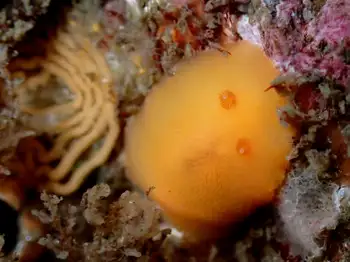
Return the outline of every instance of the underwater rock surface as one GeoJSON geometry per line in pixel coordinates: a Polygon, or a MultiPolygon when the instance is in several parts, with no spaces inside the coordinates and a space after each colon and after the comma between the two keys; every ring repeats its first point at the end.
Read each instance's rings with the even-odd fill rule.
{"type": "Polygon", "coordinates": [[[282,0],[280,1],[262,1],[258,5],[256,18],[260,26],[262,44],[266,52],[276,63],[282,72],[295,72],[309,75],[314,74],[324,77],[329,77],[346,86],[350,84],[350,68],[349,59],[350,37],[350,1],[346,0],[311,1],[309,0],[282,0]]]}

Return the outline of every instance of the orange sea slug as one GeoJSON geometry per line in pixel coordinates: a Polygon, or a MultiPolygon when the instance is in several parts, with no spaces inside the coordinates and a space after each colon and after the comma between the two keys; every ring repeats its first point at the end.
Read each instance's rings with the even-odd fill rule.
{"type": "Polygon", "coordinates": [[[125,149],[127,174],[133,183],[145,191],[151,188],[150,197],[158,203],[170,221],[181,230],[198,239],[215,237],[224,233],[229,226],[245,217],[258,207],[271,202],[284,179],[287,164],[286,155],[291,151],[293,130],[280,124],[276,110],[284,102],[274,90],[265,91],[278,72],[260,48],[244,41],[225,47],[231,54],[226,56],[217,51],[206,51],[189,60],[183,62],[178,65],[175,76],[165,78],[151,91],[138,115],[127,124],[125,149]]]}

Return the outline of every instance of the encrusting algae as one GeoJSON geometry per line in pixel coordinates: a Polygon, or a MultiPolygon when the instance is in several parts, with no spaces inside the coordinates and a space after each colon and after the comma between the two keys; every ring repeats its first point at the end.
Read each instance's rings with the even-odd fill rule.
{"type": "Polygon", "coordinates": [[[149,94],[140,113],[127,124],[125,145],[127,174],[132,182],[146,192],[149,191],[149,196],[158,203],[171,222],[194,239],[207,239],[224,234],[233,223],[241,220],[257,208],[272,201],[283,181],[288,164],[286,157],[292,147],[293,128],[281,125],[277,115],[277,108],[285,103],[274,90],[267,90],[272,80],[279,74],[261,49],[245,41],[241,41],[227,47],[228,56],[216,51],[206,51],[187,61],[180,63],[177,67],[175,76],[164,78],[149,94]]]}
{"type": "Polygon", "coordinates": [[[32,116],[53,119],[53,123],[40,132],[46,132],[54,137],[54,146],[48,151],[38,141],[31,145],[37,154],[41,165],[36,171],[35,177],[47,176],[49,182],[45,184],[44,188],[56,194],[67,195],[77,190],[91,171],[105,163],[114,147],[119,134],[119,127],[117,113],[118,99],[112,89],[112,78],[111,73],[102,53],[94,47],[90,40],[83,34],[83,30],[79,30],[77,25],[71,24],[67,30],[60,29],[56,38],[49,46],[47,57],[41,58],[34,58],[29,60],[19,59],[11,65],[16,69],[13,75],[26,75],[26,71],[40,70],[39,73],[26,77],[25,81],[17,87],[20,110],[32,116]],[[44,90],[53,78],[60,79],[68,88],[72,98],[69,102],[40,107],[28,102],[31,92],[36,89],[44,90]],[[71,172],[71,176],[67,182],[61,183],[71,172]],[[85,155],[81,163],[77,164],[85,153],[89,152],[86,159],[85,155]],[[52,162],[59,160],[58,166],[52,167],[52,162]]]}

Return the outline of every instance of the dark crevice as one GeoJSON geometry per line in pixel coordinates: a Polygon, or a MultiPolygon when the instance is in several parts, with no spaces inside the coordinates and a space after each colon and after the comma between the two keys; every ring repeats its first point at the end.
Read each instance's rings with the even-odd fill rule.
{"type": "Polygon", "coordinates": [[[10,205],[3,201],[0,201],[0,235],[4,236],[5,243],[1,251],[5,254],[9,253],[14,249],[17,242],[17,239],[19,230],[17,222],[18,222],[18,212],[10,206],[10,205]]]}

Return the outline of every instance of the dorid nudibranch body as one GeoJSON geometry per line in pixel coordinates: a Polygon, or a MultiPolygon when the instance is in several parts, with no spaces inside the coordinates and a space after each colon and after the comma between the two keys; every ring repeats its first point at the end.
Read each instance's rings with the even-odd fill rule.
{"type": "Polygon", "coordinates": [[[163,79],[149,94],[140,113],[128,123],[126,131],[126,165],[128,177],[139,187],[145,191],[151,188],[150,197],[159,203],[165,214],[175,226],[197,239],[216,237],[225,233],[228,227],[248,215],[258,207],[272,201],[285,176],[286,156],[292,148],[293,129],[280,124],[277,114],[277,108],[283,104],[281,97],[273,90],[265,92],[271,81],[279,74],[261,49],[245,41],[241,41],[226,48],[231,55],[225,56],[217,51],[206,51],[187,61],[182,62],[178,67],[175,76],[163,79]]]}

